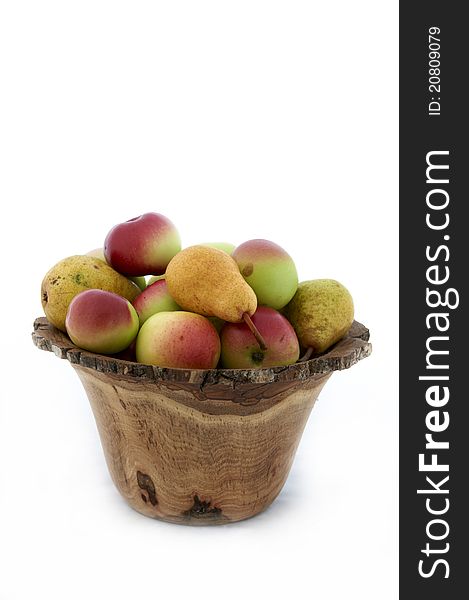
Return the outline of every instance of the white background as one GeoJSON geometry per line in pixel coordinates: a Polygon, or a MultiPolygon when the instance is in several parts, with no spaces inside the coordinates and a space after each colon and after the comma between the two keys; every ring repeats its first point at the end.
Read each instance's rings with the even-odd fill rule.
{"type": "Polygon", "coordinates": [[[111,598],[294,598],[386,600],[397,596],[397,2],[355,1],[119,2],[88,1],[26,2],[19,0],[0,3],[0,122],[2,379],[0,409],[0,600],[111,598]],[[355,296],[356,318],[370,327],[374,349],[372,357],[330,379],[311,415],[285,488],[270,509],[250,521],[217,528],[191,528],[152,521],[127,508],[114,488],[107,471],[92,414],[84,392],[70,365],[34,348],[30,340],[33,319],[41,314],[39,291],[43,274],[60,258],[101,246],[108,230],[117,223],[148,211],[162,212],[176,223],[185,245],[206,241],[240,242],[260,236],[283,245],[296,260],[301,280],[326,276],[342,281],[355,296]]]}

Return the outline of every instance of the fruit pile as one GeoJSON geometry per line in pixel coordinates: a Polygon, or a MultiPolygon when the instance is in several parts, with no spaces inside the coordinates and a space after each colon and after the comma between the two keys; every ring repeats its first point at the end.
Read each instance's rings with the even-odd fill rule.
{"type": "Polygon", "coordinates": [[[227,243],[200,244],[181,250],[180,237],[173,223],[161,214],[149,213],[113,227],[106,237],[103,247],[85,255],[68,257],[56,264],[46,275],[42,283],[41,298],[45,314],[51,324],[68,334],[74,344],[85,350],[162,367],[194,369],[229,368],[247,369],[288,365],[324,352],[346,334],[353,321],[353,301],[347,289],[335,280],[321,279],[306,281],[299,284],[296,267],[288,253],[275,243],[260,239],[250,240],[236,247],[227,243]]]}

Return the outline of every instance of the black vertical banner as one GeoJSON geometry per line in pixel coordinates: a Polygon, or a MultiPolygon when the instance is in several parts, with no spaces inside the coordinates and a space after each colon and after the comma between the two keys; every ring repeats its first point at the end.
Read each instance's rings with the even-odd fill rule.
{"type": "Polygon", "coordinates": [[[400,2],[400,369],[400,598],[451,599],[468,597],[469,565],[467,545],[469,502],[469,395],[463,379],[469,373],[468,322],[467,306],[469,269],[469,219],[465,218],[469,204],[469,193],[464,181],[469,177],[469,155],[466,140],[469,135],[468,118],[469,25],[463,15],[468,6],[465,2],[430,0],[422,3],[400,2]]]}

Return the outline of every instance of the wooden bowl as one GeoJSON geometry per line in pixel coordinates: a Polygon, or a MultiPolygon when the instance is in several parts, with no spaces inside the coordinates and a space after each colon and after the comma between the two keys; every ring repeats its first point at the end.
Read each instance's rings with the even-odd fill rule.
{"type": "Polygon", "coordinates": [[[34,324],[33,340],[36,346],[70,362],[77,373],[87,393],[96,421],[110,474],[118,490],[132,508],[147,516],[170,522],[195,525],[228,523],[248,518],[268,507],[280,492],[286,480],[307,419],[320,391],[334,371],[348,368],[371,353],[368,329],[355,321],[347,336],[322,356],[286,367],[246,370],[190,370],[161,368],[87,352],[75,346],[66,335],[49,324],[45,318],[38,318],[34,324]]]}

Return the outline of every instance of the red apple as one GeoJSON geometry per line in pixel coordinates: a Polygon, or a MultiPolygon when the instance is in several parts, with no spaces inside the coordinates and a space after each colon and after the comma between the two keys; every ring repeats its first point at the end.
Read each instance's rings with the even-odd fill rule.
{"type": "Polygon", "coordinates": [[[282,247],[271,241],[263,239],[254,239],[243,243],[234,250],[232,256],[238,265],[240,271],[246,281],[252,288],[256,294],[259,305],[265,305],[278,310],[287,305],[294,295],[298,287],[298,277],[296,267],[292,258],[282,247]]]}
{"type": "Polygon", "coordinates": [[[136,355],[138,362],[169,368],[201,369],[212,369],[216,367],[220,356],[220,340],[215,328],[208,319],[198,314],[184,311],[175,311],[171,312],[159,312],[149,317],[142,326],[137,338],[136,349],[136,355]]]}
{"type": "Polygon", "coordinates": [[[265,367],[286,366],[295,363],[299,357],[299,343],[295,331],[286,318],[274,309],[264,306],[259,306],[251,318],[265,341],[268,350],[260,350],[259,345],[251,331],[245,323],[226,323],[223,327],[220,334],[221,340],[221,366],[227,368],[248,369],[265,367]]]}
{"type": "Polygon", "coordinates": [[[170,295],[167,289],[167,285],[165,279],[159,279],[150,285],[136,297],[133,303],[134,307],[138,313],[141,325],[151,316],[159,312],[180,310],[180,308],[170,295]]]}
{"type": "Polygon", "coordinates": [[[164,273],[167,265],[174,255],[180,251],[181,245],[179,233],[172,222],[163,215],[156,213],[147,213],[120,224],[114,226],[107,235],[104,244],[104,255],[107,262],[116,270],[122,274],[129,276],[158,275],[164,273]]]}
{"type": "MultiPolygon", "coordinates": [[[[87,256],[91,256],[99,259],[108,264],[104,255],[104,248],[96,248],[86,253],[87,256]]],[[[127,277],[132,281],[139,287],[142,291],[146,289],[147,285],[146,280],[144,276],[136,276],[134,277],[127,277]]]]}
{"type": "Polygon", "coordinates": [[[131,303],[119,295],[106,291],[94,289],[90,289],[81,292],[73,298],[68,308],[65,323],[67,332],[74,344],[83,349],[102,354],[114,354],[120,352],[128,347],[136,337],[139,327],[139,321],[137,313],[131,303]]]}

